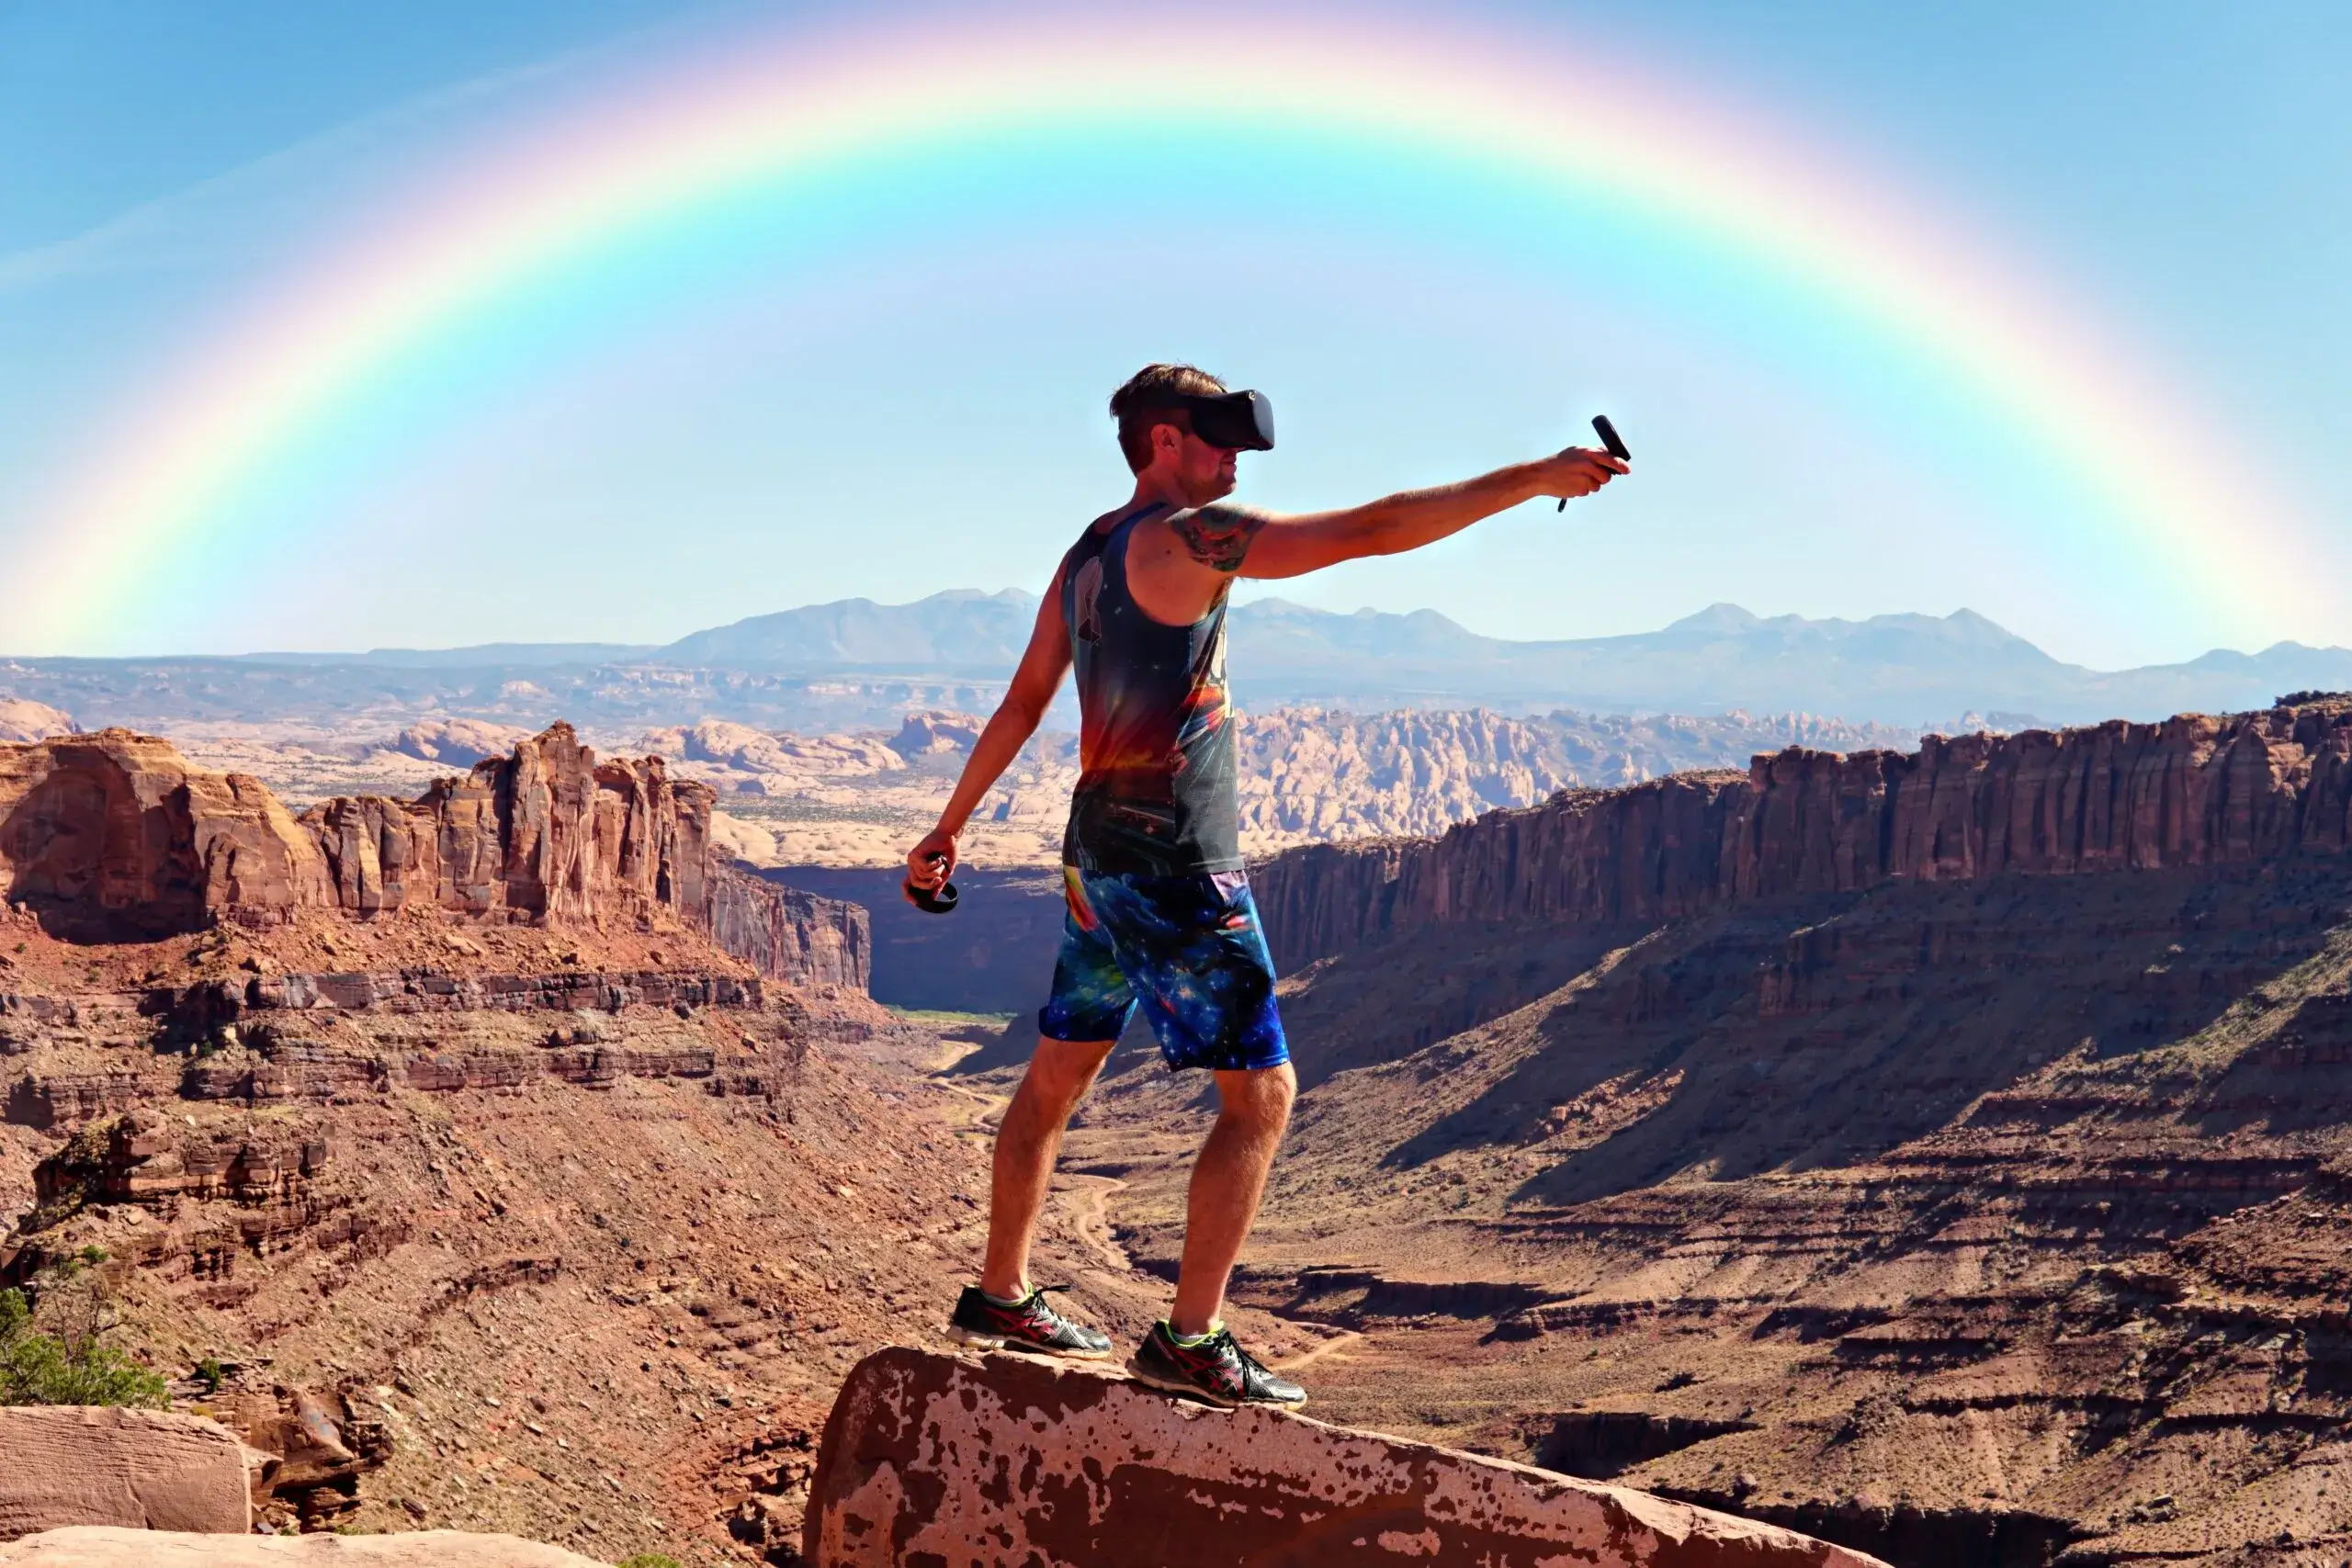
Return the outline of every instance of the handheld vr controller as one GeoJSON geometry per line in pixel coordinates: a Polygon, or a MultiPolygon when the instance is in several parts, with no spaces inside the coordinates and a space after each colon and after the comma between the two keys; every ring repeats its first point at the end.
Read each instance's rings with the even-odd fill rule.
{"type": "MultiPolygon", "coordinates": [[[[1623,461],[1630,461],[1630,453],[1610,419],[1605,414],[1594,416],[1591,423],[1604,447],[1610,454],[1623,461]]],[[[1555,511],[1564,513],[1566,500],[1564,496],[1559,502],[1555,511]]]]}
{"type": "MultiPolygon", "coordinates": [[[[952,882],[943,882],[936,890],[921,888],[910,878],[902,884],[902,890],[908,900],[923,912],[933,914],[948,914],[957,907],[958,894],[952,882]]],[[[946,857],[941,854],[934,854],[927,858],[933,863],[944,863],[946,857]]]]}

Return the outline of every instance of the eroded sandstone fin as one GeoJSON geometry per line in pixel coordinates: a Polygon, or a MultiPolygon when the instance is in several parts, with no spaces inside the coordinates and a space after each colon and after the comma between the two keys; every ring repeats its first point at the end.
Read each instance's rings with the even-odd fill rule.
{"type": "Polygon", "coordinates": [[[1102,1369],[1005,1355],[979,1358],[891,1347],[865,1359],[844,1382],[823,1433],[802,1547],[814,1568],[865,1568],[912,1562],[967,1564],[1041,1561],[1088,1568],[1150,1562],[1170,1568],[1353,1568],[1402,1563],[1475,1562],[1503,1568],[1574,1562],[1600,1568],[1873,1568],[1879,1560],[1775,1527],[1613,1486],[1267,1409],[1220,1412],[1172,1399],[1102,1369]]]}

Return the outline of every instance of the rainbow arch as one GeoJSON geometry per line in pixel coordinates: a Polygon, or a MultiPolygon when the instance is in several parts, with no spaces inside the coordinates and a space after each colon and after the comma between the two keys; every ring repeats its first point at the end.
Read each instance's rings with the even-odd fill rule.
{"type": "Polygon", "coordinates": [[[87,638],[153,591],[155,569],[324,446],[368,439],[351,426],[371,378],[422,346],[462,335],[616,236],[657,232],[776,182],[996,134],[1080,139],[1152,114],[1207,118],[1257,134],[1357,141],[1374,157],[1403,152],[1667,218],[1724,253],[1799,286],[1999,412],[2103,502],[2169,578],[2247,612],[2282,591],[2253,566],[2304,534],[2292,508],[2244,480],[2248,466],[2173,460],[2215,438],[2154,373],[1953,219],[1917,205],[1782,129],[1624,62],[1581,58],[1456,19],[1439,24],[1309,10],[1207,26],[1195,7],[1181,18],[1051,10],[959,20],[934,14],[783,29],[623,84],[468,159],[425,193],[328,253],[303,259],[220,339],[164,377],[62,480],[6,578],[41,585],[25,604],[20,647],[87,638]]]}

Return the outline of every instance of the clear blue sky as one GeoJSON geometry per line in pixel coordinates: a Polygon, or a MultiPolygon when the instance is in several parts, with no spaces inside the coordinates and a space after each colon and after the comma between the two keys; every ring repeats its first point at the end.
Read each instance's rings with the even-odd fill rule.
{"type": "MultiPolygon", "coordinates": [[[[1195,357],[1274,395],[1286,444],[1246,467],[1243,499],[1305,508],[1453,477],[1570,438],[1605,400],[1646,463],[1624,491],[1556,519],[1547,503],[1495,522],[1426,558],[1359,565],[1283,591],[1328,607],[1437,608],[1496,636],[1572,637],[1643,630],[1724,598],[1768,615],[1979,610],[2064,657],[2109,667],[2285,637],[2352,643],[2352,615],[2260,625],[2141,598],[2132,567],[2055,546],[2068,498],[1978,482],[2006,454],[1959,444],[1891,451],[1894,414],[1838,405],[1831,369],[1759,355],[1661,285],[1640,311],[1613,312],[1600,285],[1448,261],[1413,288],[1334,236],[1177,189],[1172,205],[1210,204],[1194,221],[1108,191],[1071,233],[975,236],[967,246],[870,255],[813,304],[805,277],[673,300],[625,342],[567,344],[564,373],[525,382],[465,424],[365,455],[354,481],[320,491],[297,530],[220,541],[242,587],[62,646],[25,646],[8,626],[42,583],[0,580],[0,653],[217,651],[526,639],[659,641],[747,615],[856,593],[895,602],[950,587],[1040,586],[1067,536],[1125,489],[1100,402],[1140,356],[1195,357]],[[1137,287],[1151,253],[1203,229],[1254,258],[1250,299],[1137,287]]],[[[1924,203],[1967,217],[2227,420],[2233,439],[2336,539],[2352,517],[2352,8],[2335,5],[1684,5],[1487,8],[1488,20],[1550,39],[1604,39],[1665,75],[1719,85],[1891,173],[1924,203]]],[[[586,75],[625,84],[633,63],[791,17],[788,8],[597,0],[296,4],[0,0],[0,571],[36,527],[60,473],[121,429],[152,378],[339,225],[532,118],[586,75]]]]}

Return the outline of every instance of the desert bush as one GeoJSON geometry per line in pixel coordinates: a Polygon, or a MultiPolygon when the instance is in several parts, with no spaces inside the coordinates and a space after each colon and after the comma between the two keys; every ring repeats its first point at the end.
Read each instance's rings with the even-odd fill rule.
{"type": "Polygon", "coordinates": [[[623,1560],[617,1568],[684,1568],[683,1564],[676,1559],[666,1554],[656,1552],[640,1552],[623,1560]]]}
{"type": "Polygon", "coordinates": [[[164,1379],[96,1340],[95,1334],[62,1338],[34,1329],[30,1308],[20,1290],[0,1291],[0,1405],[51,1404],[103,1404],[164,1408],[168,1403],[164,1379]]]}

